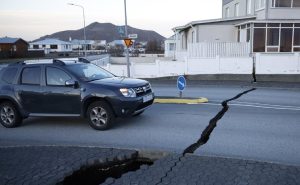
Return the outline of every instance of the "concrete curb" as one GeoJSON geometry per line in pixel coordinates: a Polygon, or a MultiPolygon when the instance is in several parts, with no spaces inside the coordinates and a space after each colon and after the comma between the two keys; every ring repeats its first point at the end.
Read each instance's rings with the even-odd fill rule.
{"type": "Polygon", "coordinates": [[[204,97],[196,98],[185,98],[169,97],[155,97],[154,103],[169,104],[198,104],[207,103],[208,101],[208,99],[204,97]]]}

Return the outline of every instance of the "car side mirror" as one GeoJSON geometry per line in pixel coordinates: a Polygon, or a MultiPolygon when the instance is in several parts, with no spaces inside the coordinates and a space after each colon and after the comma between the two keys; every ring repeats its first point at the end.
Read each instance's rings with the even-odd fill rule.
{"type": "Polygon", "coordinates": [[[79,85],[77,81],[70,79],[71,80],[67,80],[65,83],[66,88],[67,87],[71,87],[78,88],[79,85]]]}

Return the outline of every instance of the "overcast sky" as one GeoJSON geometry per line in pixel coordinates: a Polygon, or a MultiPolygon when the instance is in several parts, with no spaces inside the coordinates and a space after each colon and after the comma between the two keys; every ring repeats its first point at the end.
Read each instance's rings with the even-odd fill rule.
{"type": "MultiPolygon", "coordinates": [[[[79,4],[85,7],[86,21],[86,25],[95,22],[103,23],[108,22],[118,25],[124,25],[124,0],[1,0],[0,5],[0,37],[8,36],[11,37],[20,37],[28,41],[33,40],[45,35],[64,30],[75,30],[83,27],[82,9],[78,7],[67,5],[69,3],[79,4]]],[[[212,19],[221,17],[221,11],[222,0],[127,0],[128,25],[142,29],[153,30],[166,37],[172,36],[172,27],[180,26],[196,20],[212,19]]]]}

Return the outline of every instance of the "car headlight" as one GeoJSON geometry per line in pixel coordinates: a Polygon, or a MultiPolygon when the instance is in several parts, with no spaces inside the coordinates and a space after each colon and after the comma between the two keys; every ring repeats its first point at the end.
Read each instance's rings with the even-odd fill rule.
{"type": "Polygon", "coordinates": [[[123,95],[125,97],[136,97],[136,94],[134,90],[130,88],[129,89],[127,88],[121,88],[120,91],[123,95]]]}

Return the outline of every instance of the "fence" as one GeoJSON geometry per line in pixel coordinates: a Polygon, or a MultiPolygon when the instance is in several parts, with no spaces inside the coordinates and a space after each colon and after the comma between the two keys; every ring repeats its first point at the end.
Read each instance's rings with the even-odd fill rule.
{"type": "Polygon", "coordinates": [[[256,73],[259,74],[300,74],[300,53],[271,53],[273,54],[267,53],[257,53],[256,56],[256,73]]]}
{"type": "Polygon", "coordinates": [[[250,44],[247,42],[203,42],[201,43],[192,43],[188,44],[187,56],[190,58],[214,58],[218,56],[221,57],[245,57],[249,56],[250,52],[250,44]]]}
{"type": "Polygon", "coordinates": [[[108,55],[94,55],[96,56],[91,56],[85,57],[93,63],[99,66],[106,66],[110,61],[110,56],[108,55]]]}
{"type": "MultiPolygon", "coordinates": [[[[235,57],[231,58],[227,57],[227,58],[216,57],[214,58],[190,59],[183,61],[170,61],[156,60],[155,62],[147,63],[136,62],[132,62],[130,67],[131,71],[131,77],[140,78],[151,78],[171,76],[200,74],[251,74],[252,72],[253,61],[251,57],[241,57],[237,58],[235,57]]],[[[127,70],[126,65],[107,64],[104,68],[109,71],[119,76],[127,76],[127,70]]]]}

